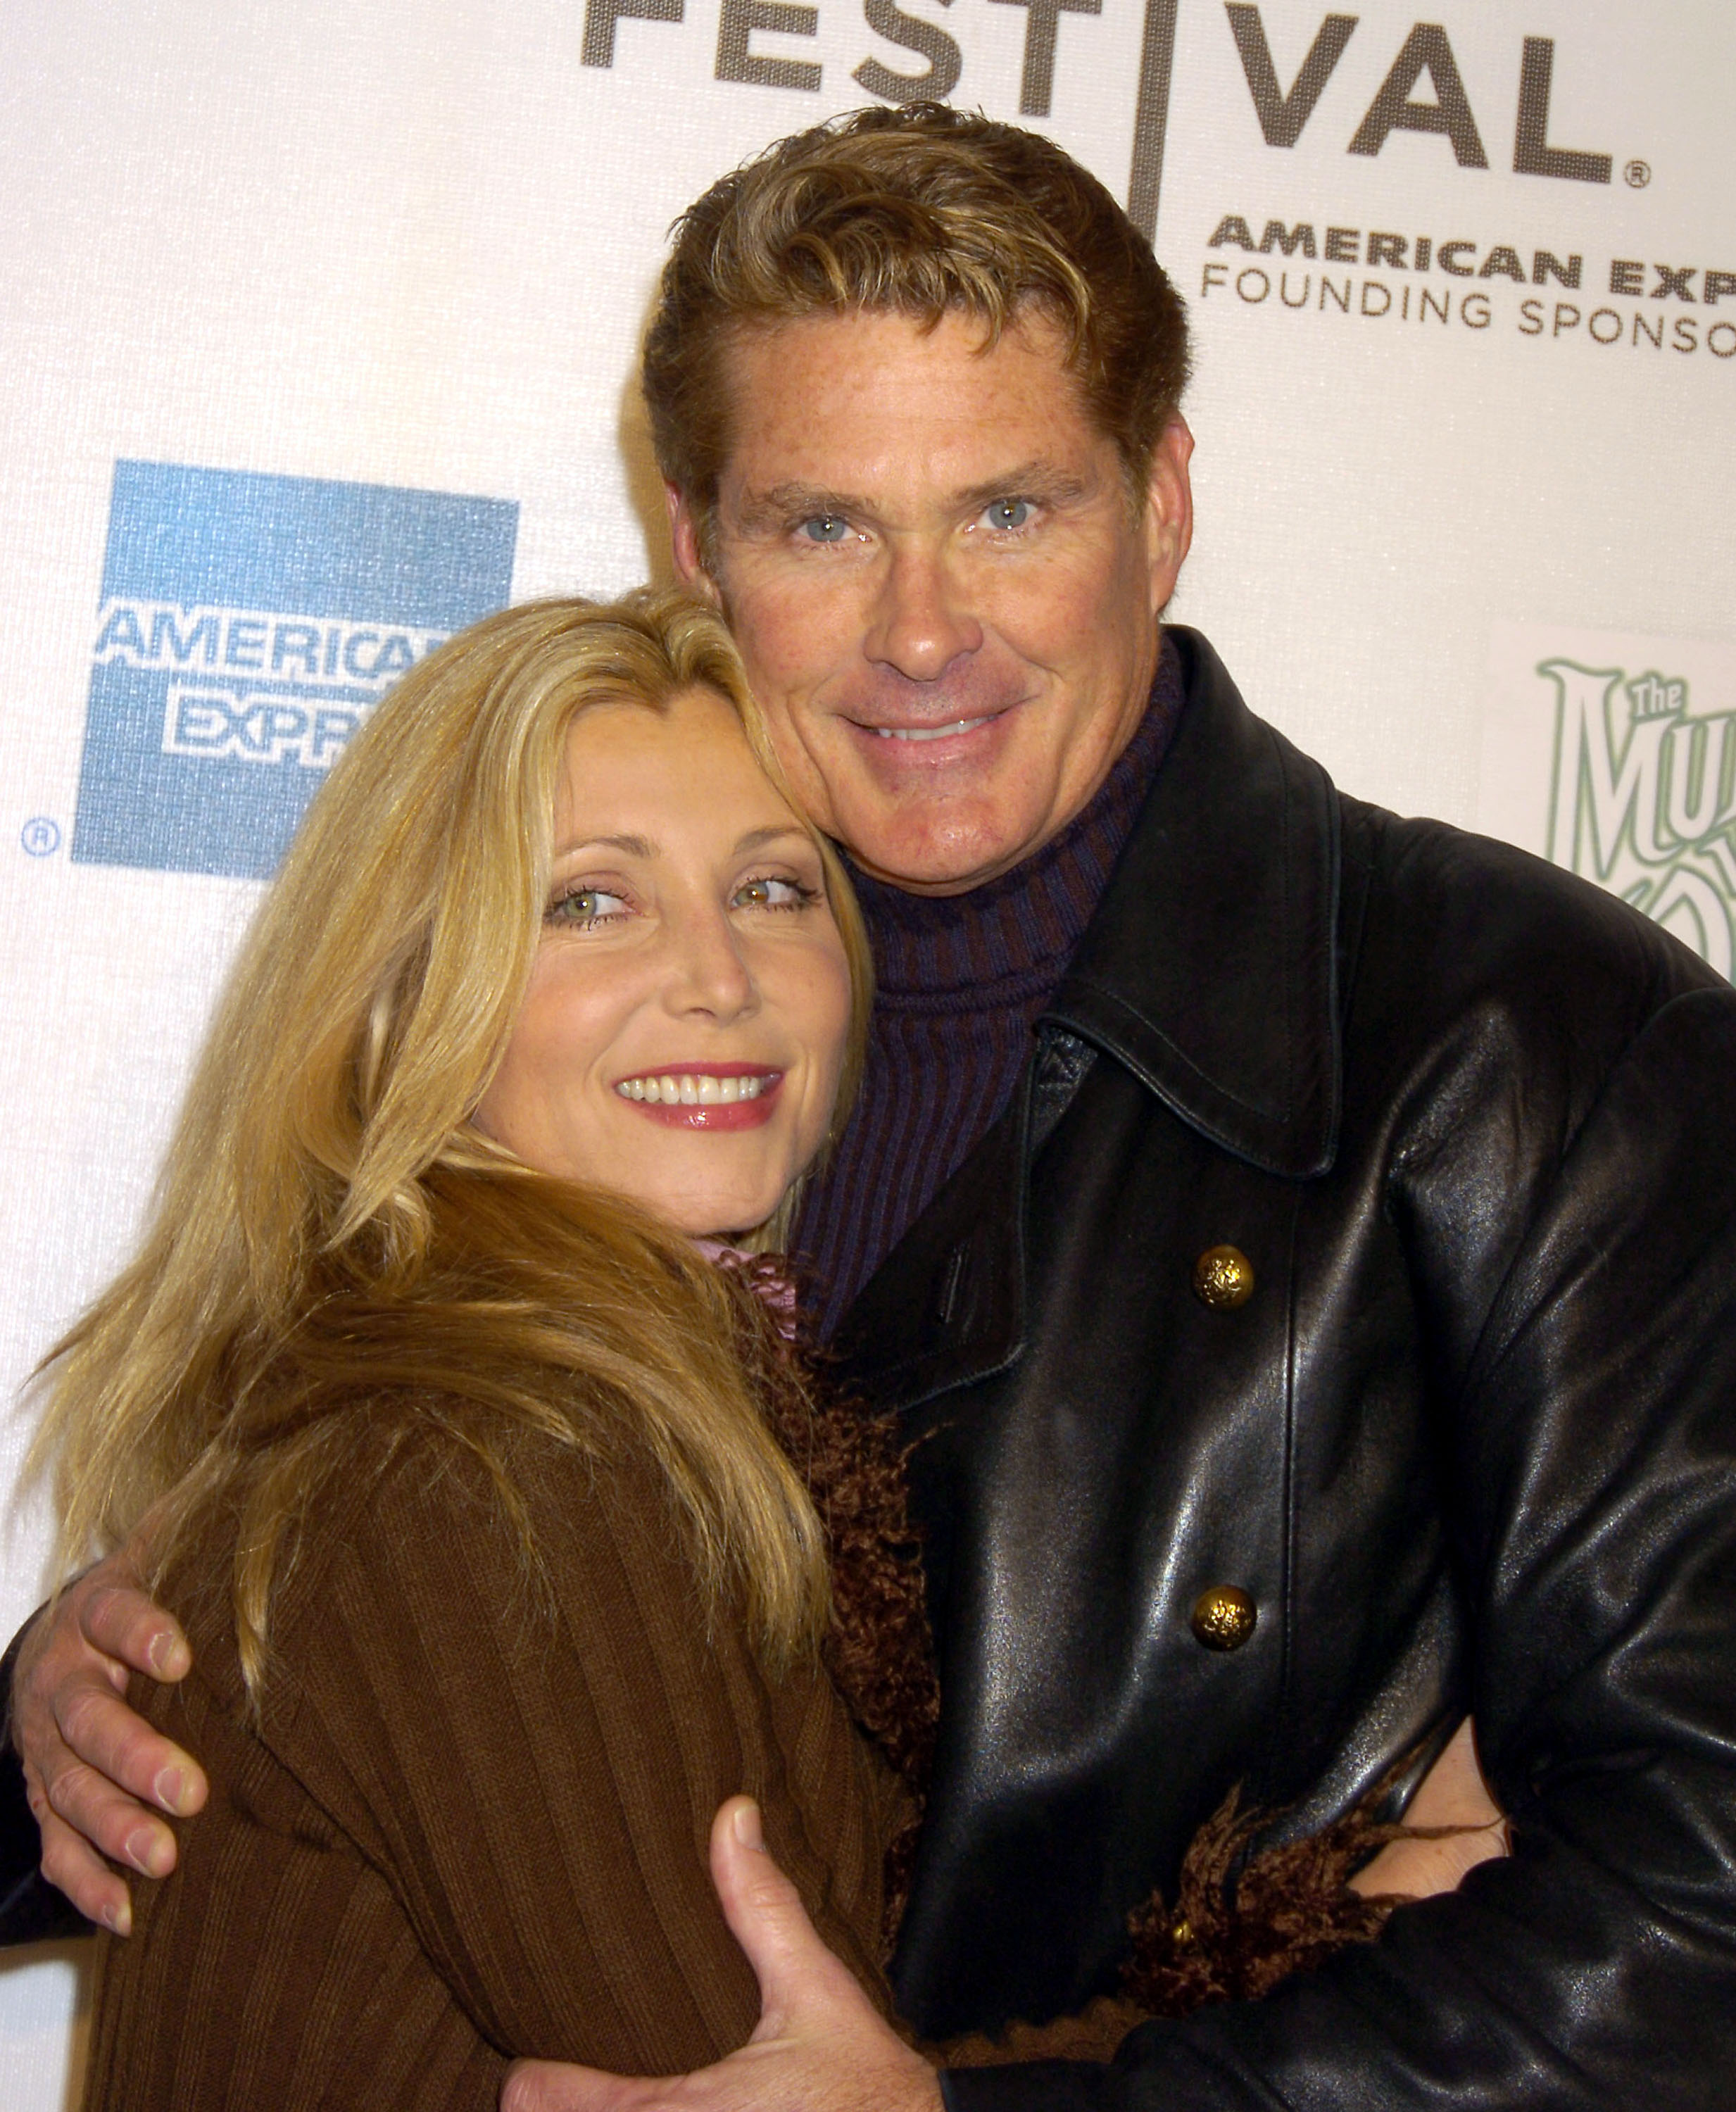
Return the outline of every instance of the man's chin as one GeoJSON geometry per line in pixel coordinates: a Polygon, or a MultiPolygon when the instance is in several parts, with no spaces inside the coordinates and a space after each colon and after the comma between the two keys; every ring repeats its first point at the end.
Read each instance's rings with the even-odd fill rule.
{"type": "Polygon", "coordinates": [[[908,817],[890,830],[877,816],[881,826],[852,831],[845,817],[842,839],[853,861],[875,880],[912,893],[947,896],[967,892],[1000,876],[1024,858],[1041,839],[1040,828],[990,814],[964,825],[955,814],[925,824],[920,817],[908,817]]]}

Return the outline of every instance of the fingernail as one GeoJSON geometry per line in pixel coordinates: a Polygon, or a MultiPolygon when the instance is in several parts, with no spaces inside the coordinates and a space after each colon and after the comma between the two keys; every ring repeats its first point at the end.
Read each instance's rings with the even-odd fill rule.
{"type": "Polygon", "coordinates": [[[166,1809],[180,1814],[187,1789],[186,1777],[183,1770],[178,1766],[171,1766],[161,1771],[153,1783],[153,1792],[158,1802],[166,1809]]]}
{"type": "Polygon", "coordinates": [[[119,1905],[109,1905],[102,1909],[100,1919],[103,1925],[117,1936],[124,1937],[130,1935],[131,1928],[131,1916],[129,1905],[124,1902],[119,1905]]]}
{"type": "Polygon", "coordinates": [[[165,1634],[160,1634],[153,1639],[147,1653],[151,1666],[159,1677],[165,1678],[178,1676],[186,1669],[184,1664],[185,1644],[177,1637],[165,1634]]]}
{"type": "Polygon", "coordinates": [[[153,1878],[165,1873],[168,1863],[166,1845],[153,1828],[140,1827],[128,1837],[125,1848],[127,1860],[142,1873],[153,1878]]]}
{"type": "Polygon", "coordinates": [[[732,1817],[732,1828],[739,1846],[752,1850],[763,1850],[763,1842],[760,1811],[756,1803],[748,1800],[738,1805],[732,1817]]]}

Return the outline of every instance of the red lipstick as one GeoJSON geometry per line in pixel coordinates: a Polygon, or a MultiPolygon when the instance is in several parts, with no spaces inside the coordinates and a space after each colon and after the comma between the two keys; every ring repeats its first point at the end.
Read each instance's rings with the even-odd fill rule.
{"type": "Polygon", "coordinates": [[[648,1069],[615,1081],[613,1091],[637,1112],[664,1127],[712,1131],[740,1131],[763,1127],[774,1113],[785,1073],[773,1067],[744,1063],[686,1063],[648,1069]]]}

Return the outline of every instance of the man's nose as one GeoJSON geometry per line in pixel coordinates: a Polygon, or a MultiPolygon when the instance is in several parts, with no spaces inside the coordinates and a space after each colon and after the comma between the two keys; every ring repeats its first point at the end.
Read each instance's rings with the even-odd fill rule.
{"type": "Polygon", "coordinates": [[[965,603],[959,583],[951,575],[942,551],[927,544],[913,544],[892,550],[864,644],[867,656],[914,681],[935,681],[958,657],[976,651],[983,642],[981,626],[965,603]]]}
{"type": "Polygon", "coordinates": [[[670,972],[665,992],[665,1005],[678,1017],[706,1016],[725,1025],[750,1015],[760,1004],[757,985],[744,955],[738,935],[724,909],[707,908],[676,919],[669,932],[670,972]]]}

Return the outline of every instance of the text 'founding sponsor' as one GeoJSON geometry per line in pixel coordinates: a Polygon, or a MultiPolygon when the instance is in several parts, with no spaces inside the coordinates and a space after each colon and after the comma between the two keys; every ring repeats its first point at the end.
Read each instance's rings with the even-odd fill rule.
{"type": "Polygon", "coordinates": [[[1200,298],[1233,298],[1245,306],[1483,331],[1502,313],[1522,336],[1695,353],[1702,350],[1721,360],[1736,359],[1736,271],[1626,258],[1610,258],[1588,275],[1582,252],[1473,241],[1268,219],[1256,240],[1251,216],[1230,212],[1219,218],[1206,247],[1229,253],[1204,263],[1200,298]],[[1542,289],[1518,297],[1514,288],[1542,289]]]}
{"type": "Polygon", "coordinates": [[[509,599],[517,510],[511,502],[329,480],[121,461],[116,469],[71,856],[77,861],[262,877],[274,869],[313,791],[384,693],[449,635],[509,599]]]}
{"type": "MultiPolygon", "coordinates": [[[[1244,307],[1480,333],[1502,320],[1526,338],[1736,359],[1736,321],[1706,312],[1736,297],[1736,271],[1696,263],[1609,257],[1588,278],[1583,252],[1333,225],[1268,216],[1256,241],[1259,216],[1230,212],[1219,218],[1206,248],[1272,261],[1240,262],[1232,253],[1207,260],[1201,272],[1200,298],[1235,300],[1244,307]]],[[[1492,166],[1486,134],[1445,24],[1414,22],[1383,75],[1369,76],[1369,100],[1342,148],[1351,157],[1378,157],[1397,134],[1433,135],[1440,141],[1445,168],[1485,172],[1492,166]]],[[[1264,145],[1287,154],[1296,149],[1356,35],[1358,16],[1328,12],[1285,86],[1261,7],[1229,0],[1223,11],[1264,145]]],[[[1612,152],[1561,144],[1551,123],[1557,55],[1555,39],[1528,34],[1518,39],[1513,173],[1577,186],[1611,184],[1616,162],[1612,152]]],[[[1649,162],[1630,157],[1622,172],[1630,187],[1644,188],[1652,180],[1649,162]]],[[[1492,110],[1488,83],[1475,90],[1486,121],[1492,110]]],[[[1331,145],[1315,123],[1313,143],[1331,145]]]]}

